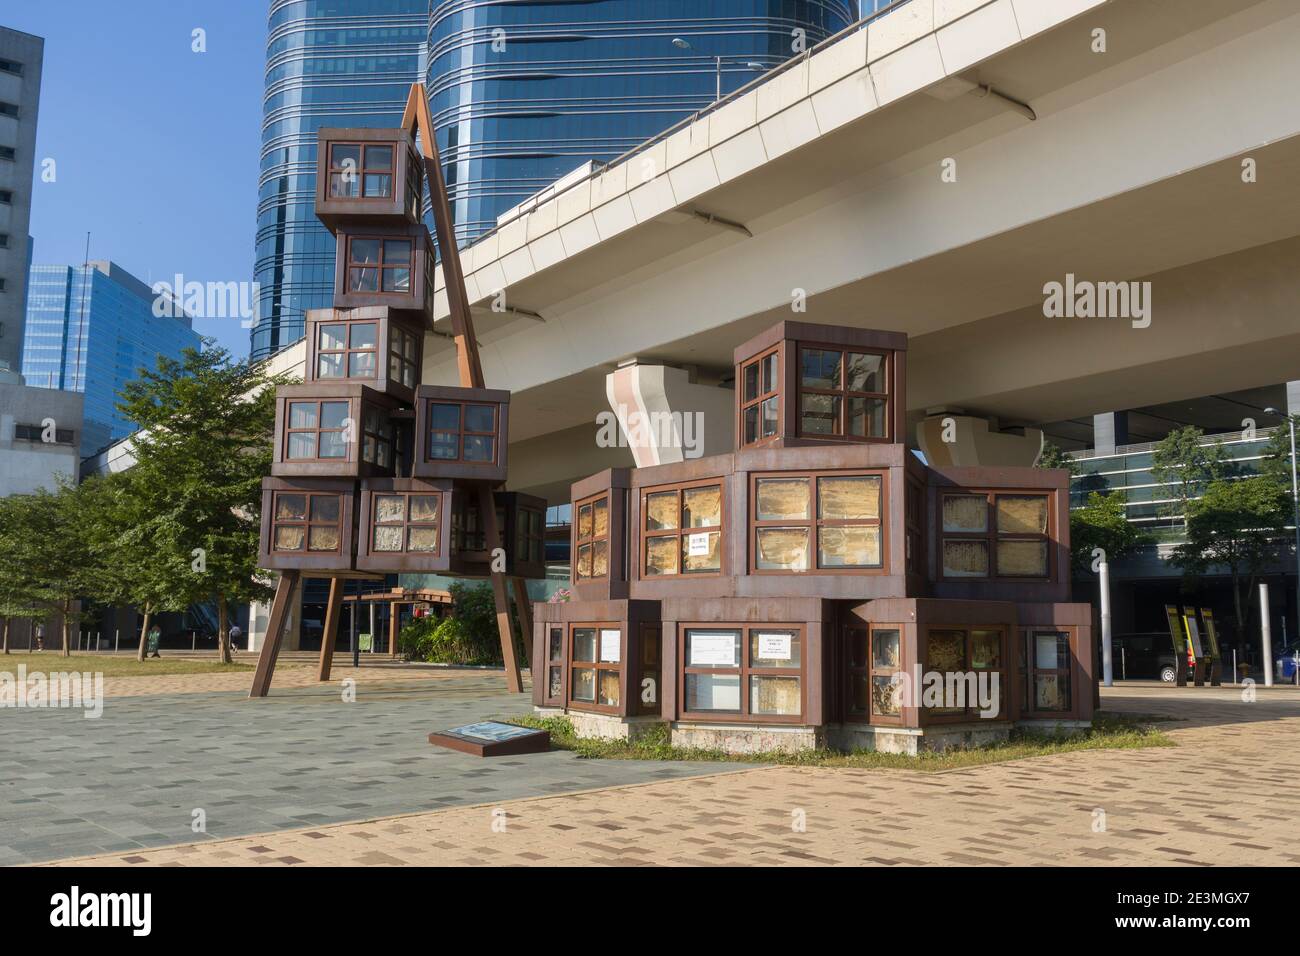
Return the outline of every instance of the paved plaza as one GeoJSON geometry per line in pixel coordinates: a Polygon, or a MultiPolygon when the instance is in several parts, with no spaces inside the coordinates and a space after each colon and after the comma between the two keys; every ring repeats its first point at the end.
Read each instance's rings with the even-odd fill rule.
{"type": "Polygon", "coordinates": [[[1260,688],[1257,702],[1242,702],[1240,690],[1132,684],[1103,692],[1105,709],[1166,716],[1176,748],[1081,752],[944,772],[582,760],[566,752],[483,760],[428,746],[424,736],[433,729],[527,710],[527,698],[505,694],[499,673],[362,668],[355,703],[343,703],[338,682],[320,687],[286,669],[270,699],[248,702],[239,691],[209,690],[235,675],[187,677],[192,693],[137,694],[122,688],[97,721],[71,711],[5,712],[0,757],[9,772],[0,783],[0,863],[50,861],[116,865],[871,864],[1294,865],[1300,858],[1292,837],[1300,801],[1293,782],[1300,777],[1300,690],[1260,688]],[[191,832],[193,810],[206,812],[207,834],[191,832]]]}

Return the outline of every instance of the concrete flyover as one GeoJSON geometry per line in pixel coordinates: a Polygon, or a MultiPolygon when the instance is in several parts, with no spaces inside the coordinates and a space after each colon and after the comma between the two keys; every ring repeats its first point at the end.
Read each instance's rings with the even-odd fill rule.
{"type": "MultiPolygon", "coordinates": [[[[540,460],[558,448],[592,448],[596,413],[606,405],[605,375],[629,359],[687,367],[700,384],[728,384],[733,345],[806,304],[801,320],[901,330],[911,335],[909,410],[914,421],[937,405],[1029,424],[1296,378],[1300,279],[1292,266],[1300,241],[1300,101],[1293,92],[1300,75],[1300,9],[1287,0],[1073,0],[913,0],[752,84],[714,109],[503,225],[464,253],[487,378],[516,392],[511,441],[520,447],[518,487],[557,489],[580,471],[631,461],[626,449],[593,450],[561,465],[540,460]],[[1151,323],[1140,329],[1125,318],[1045,318],[1044,285],[1068,277],[1095,282],[1151,281],[1151,323]]],[[[436,336],[429,342],[426,379],[452,380],[451,342],[436,336]]]]}

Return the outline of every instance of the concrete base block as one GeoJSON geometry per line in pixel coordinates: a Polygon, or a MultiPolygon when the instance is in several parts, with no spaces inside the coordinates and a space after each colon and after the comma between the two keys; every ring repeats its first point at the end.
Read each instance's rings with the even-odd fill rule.
{"type": "Polygon", "coordinates": [[[535,714],[542,717],[557,716],[566,717],[572,725],[577,736],[584,739],[621,740],[636,741],[664,722],[654,715],[626,718],[610,715],[552,708],[534,707],[535,714]]]}
{"type": "Polygon", "coordinates": [[[846,751],[863,750],[914,756],[927,751],[934,752],[983,746],[1008,739],[1011,727],[1006,723],[991,724],[983,722],[977,724],[964,724],[925,728],[890,727],[847,724],[829,728],[829,736],[832,746],[846,751]]]}
{"type": "Polygon", "coordinates": [[[674,723],[671,730],[671,741],[674,746],[725,751],[729,753],[796,752],[826,746],[825,728],[760,725],[717,725],[674,723]]]}

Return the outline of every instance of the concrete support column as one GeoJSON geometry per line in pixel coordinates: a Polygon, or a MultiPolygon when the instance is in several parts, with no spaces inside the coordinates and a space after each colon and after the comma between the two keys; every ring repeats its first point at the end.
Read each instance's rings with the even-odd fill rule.
{"type": "Polygon", "coordinates": [[[1286,382],[1286,406],[1288,414],[1293,415],[1300,415],[1300,380],[1286,382]]]}
{"type": "Polygon", "coordinates": [[[1008,432],[996,431],[996,422],[986,418],[967,415],[958,410],[928,409],[926,418],[917,425],[917,441],[929,464],[936,467],[971,466],[1033,466],[1041,455],[1044,434],[1037,428],[1021,428],[1008,432]]]}
{"type": "MultiPolygon", "coordinates": [[[[621,438],[632,452],[638,468],[729,452],[732,448],[734,435],[734,391],[725,388],[696,384],[686,370],[667,366],[641,364],[634,361],[620,367],[606,378],[607,399],[621,432],[621,438]]],[[[607,429],[601,428],[601,441],[609,440],[607,429]]]]}
{"type": "Polygon", "coordinates": [[[1094,449],[1099,454],[1114,454],[1118,448],[1129,443],[1127,411],[1100,413],[1093,416],[1094,440],[1094,449]]]}

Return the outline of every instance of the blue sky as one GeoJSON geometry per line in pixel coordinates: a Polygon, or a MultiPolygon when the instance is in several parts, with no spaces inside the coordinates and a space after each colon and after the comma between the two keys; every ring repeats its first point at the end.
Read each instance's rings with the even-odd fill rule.
{"type": "MultiPolygon", "coordinates": [[[[91,259],[112,259],[147,282],[171,279],[179,271],[188,281],[252,281],[267,8],[267,0],[11,0],[0,13],[0,25],[44,37],[45,49],[31,229],[37,264],[80,264],[85,256],[86,232],[91,232],[91,259]],[[41,182],[40,167],[45,158],[55,159],[56,182],[41,182]],[[192,30],[206,30],[207,53],[192,52],[192,30]]],[[[237,319],[197,320],[195,328],[240,356],[248,353],[248,334],[237,319]]]]}

